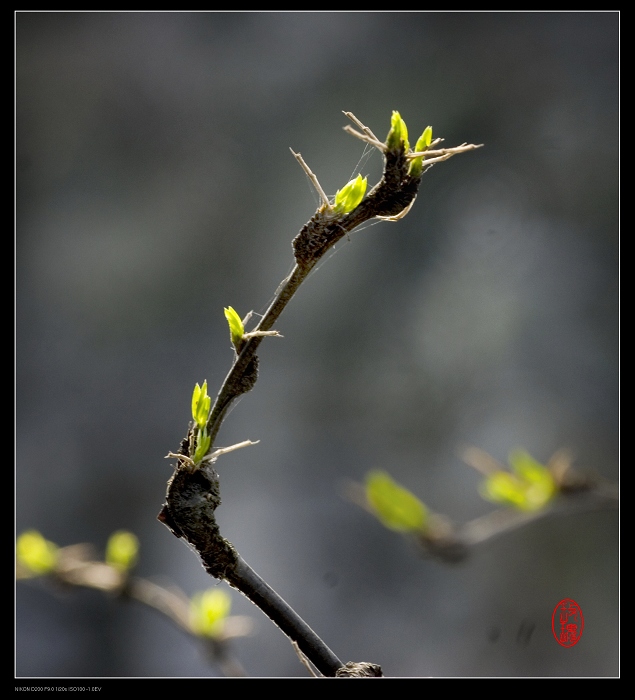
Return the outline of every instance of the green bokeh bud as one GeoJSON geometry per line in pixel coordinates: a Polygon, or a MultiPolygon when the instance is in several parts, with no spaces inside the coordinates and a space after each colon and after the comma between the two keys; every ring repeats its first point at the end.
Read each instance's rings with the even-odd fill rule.
{"type": "Polygon", "coordinates": [[[110,537],[107,544],[105,558],[106,563],[122,571],[130,570],[136,563],[138,555],[139,546],[139,542],[136,536],[132,532],[122,530],[113,533],[110,537]]]}
{"type": "Polygon", "coordinates": [[[539,510],[547,506],[557,493],[557,488],[552,474],[547,468],[539,463],[523,450],[516,450],[510,454],[509,461],[512,472],[500,471],[490,474],[480,486],[481,495],[488,500],[525,511],[534,511],[539,510]]]}
{"type": "Polygon", "coordinates": [[[192,630],[195,634],[214,638],[222,635],[225,620],[228,616],[231,608],[231,598],[229,594],[220,588],[214,588],[194,595],[190,604],[190,622],[192,630]]]}
{"type": "Polygon", "coordinates": [[[399,531],[425,532],[428,516],[428,511],[426,507],[415,495],[392,480],[386,472],[374,471],[367,475],[366,482],[366,494],[368,502],[373,511],[380,521],[388,528],[399,531]]]}
{"type": "Polygon", "coordinates": [[[30,530],[23,533],[18,537],[16,545],[16,553],[18,562],[28,569],[34,575],[42,575],[48,573],[54,569],[57,562],[58,548],[54,543],[47,541],[37,530],[30,530]]]}

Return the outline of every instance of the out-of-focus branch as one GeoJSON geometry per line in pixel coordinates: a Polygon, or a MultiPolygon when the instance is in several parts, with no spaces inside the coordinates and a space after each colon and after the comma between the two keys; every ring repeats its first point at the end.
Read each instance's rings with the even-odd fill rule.
{"type": "Polygon", "coordinates": [[[380,519],[385,525],[414,539],[425,554],[449,563],[456,563],[466,558],[474,546],[549,516],[583,513],[596,510],[613,509],[619,507],[619,493],[617,485],[593,476],[583,474],[573,469],[569,453],[563,450],[556,452],[544,468],[523,451],[514,451],[509,457],[514,470],[510,471],[488,454],[476,448],[469,448],[463,455],[465,461],[485,476],[481,491],[486,498],[509,505],[462,524],[456,524],[446,515],[431,512],[416,496],[393,482],[388,475],[378,472],[369,474],[366,485],[348,481],[343,487],[343,496],[380,519]]]}
{"type": "MultiPolygon", "coordinates": [[[[55,564],[46,572],[45,577],[66,587],[78,587],[89,588],[113,595],[134,600],[158,612],[169,619],[182,631],[202,645],[204,654],[209,662],[219,667],[224,676],[246,676],[245,671],[230,650],[228,643],[230,639],[250,635],[253,631],[253,620],[246,616],[229,616],[225,618],[213,637],[197,634],[192,625],[191,604],[185,593],[176,586],[165,587],[145,578],[133,576],[127,571],[94,558],[94,548],[88,544],[78,544],[57,549],[55,564]]],[[[33,579],[38,575],[18,559],[16,566],[16,576],[18,580],[33,579]]]]}

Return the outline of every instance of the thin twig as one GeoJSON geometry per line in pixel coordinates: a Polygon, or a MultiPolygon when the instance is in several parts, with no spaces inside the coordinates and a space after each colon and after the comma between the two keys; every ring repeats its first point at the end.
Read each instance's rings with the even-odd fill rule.
{"type": "Polygon", "coordinates": [[[497,510],[468,522],[458,529],[457,536],[466,546],[472,546],[509,532],[535,521],[555,515],[578,513],[599,510],[618,508],[618,499],[617,490],[612,485],[574,494],[562,495],[553,504],[540,510],[527,512],[509,508],[497,510]]]}
{"type": "Polygon", "coordinates": [[[370,144],[379,150],[383,153],[387,152],[387,148],[385,144],[381,142],[373,135],[372,136],[365,133],[361,133],[359,132],[349,125],[345,125],[347,126],[343,127],[344,131],[360,140],[370,144]]]}
{"type": "Polygon", "coordinates": [[[323,205],[327,210],[331,210],[331,205],[328,197],[321,186],[316,176],[305,162],[300,153],[296,153],[290,148],[291,152],[303,169],[311,182],[323,201],[323,205]]]}
{"type": "MultiPolygon", "coordinates": [[[[355,124],[361,129],[363,133],[378,143],[381,143],[375,135],[370,128],[365,125],[351,112],[343,111],[343,114],[349,118],[355,124]]],[[[380,144],[383,146],[382,151],[385,150],[385,144],[380,144]]]]}
{"type": "Polygon", "coordinates": [[[446,155],[450,157],[453,155],[470,151],[483,147],[483,144],[467,144],[465,143],[459,146],[445,149],[438,149],[434,150],[428,149],[424,151],[407,153],[406,158],[410,160],[418,157],[425,156],[425,160],[424,163],[428,163],[428,156],[442,156],[446,155]]]}
{"type": "Polygon", "coordinates": [[[306,669],[309,674],[314,677],[318,677],[318,674],[313,667],[307,657],[303,653],[298,646],[297,642],[292,642],[292,646],[296,652],[296,654],[301,663],[306,669]]]}

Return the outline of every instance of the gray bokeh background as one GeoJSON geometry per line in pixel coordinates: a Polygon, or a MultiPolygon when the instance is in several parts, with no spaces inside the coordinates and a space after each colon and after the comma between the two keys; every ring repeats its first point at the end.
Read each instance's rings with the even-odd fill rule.
{"type": "MultiPolygon", "coordinates": [[[[463,446],[476,445],[502,460],[518,445],[544,461],[561,446],[573,450],[578,466],[617,480],[618,14],[236,13],[17,13],[17,532],[34,526],[60,545],[89,541],[102,548],[111,531],[128,527],[142,540],[139,574],[178,584],[189,594],[213,585],[193,554],[156,520],[172,468],[163,455],[177,448],[187,426],[192,386],[206,378],[214,395],[233,359],[222,307],[263,312],[292,262],[291,239],[316,208],[315,196],[288,148],[300,151],[331,195],[351,177],[365,148],[341,130],[348,109],[384,138],[392,109],[399,109],[415,140],[428,123],[448,144],[485,143],[485,148],[431,168],[412,213],[400,223],[380,223],[350,235],[308,280],[276,326],[285,337],[262,344],[260,381],[230,414],[218,439],[222,446],[249,438],[261,444],[219,460],[223,499],[218,515],[224,533],[252,566],[296,608],[342,659],[380,663],[388,676],[611,675],[618,673],[618,519],[615,510],[551,519],[486,543],[462,566],[449,568],[420,558],[415,548],[340,496],[344,481],[384,468],[436,510],[461,522],[492,510],[477,494],[479,476],[457,457],[463,446]],[[585,635],[574,649],[562,649],[551,637],[551,612],[565,596],[576,599],[585,613],[585,635]]],[[[17,586],[16,674],[40,676],[214,676],[195,644],[150,610],[85,591],[62,591],[34,582],[17,586]]],[[[257,633],[233,645],[252,676],[305,676],[285,637],[235,591],[232,610],[253,617],[257,633]]],[[[377,153],[360,167],[376,183],[382,162],[377,153]]]]}

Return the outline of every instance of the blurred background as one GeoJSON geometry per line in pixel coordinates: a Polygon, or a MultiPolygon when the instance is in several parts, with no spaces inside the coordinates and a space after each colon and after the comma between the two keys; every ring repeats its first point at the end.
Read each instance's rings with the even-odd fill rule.
{"type": "MultiPolygon", "coordinates": [[[[341,242],[303,287],[275,326],[285,337],[263,342],[259,383],[234,409],[221,430],[218,445],[258,439],[260,443],[219,460],[223,502],[217,514],[224,535],[344,660],[379,662],[388,676],[601,676],[618,674],[618,518],[616,510],[546,519],[475,548],[469,561],[452,568],[421,558],[414,547],[342,497],[342,485],[376,468],[386,470],[434,509],[462,522],[493,510],[477,493],[479,476],[458,458],[463,447],[478,446],[502,461],[518,446],[545,462],[557,448],[570,448],[579,468],[618,480],[618,13],[41,13],[16,14],[17,132],[17,409],[16,530],[35,528],[60,546],[89,541],[102,549],[111,531],[130,528],[142,541],[138,573],[194,593],[214,585],[193,553],[156,520],[172,470],[165,453],[177,448],[187,429],[193,385],[206,379],[214,396],[233,360],[223,306],[262,313],[293,264],[291,240],[316,209],[316,196],[288,148],[300,151],[330,195],[360,169],[374,185],[382,169],[379,153],[360,162],[365,146],[342,131],[348,109],[384,139],[393,109],[401,111],[414,141],[429,123],[448,146],[472,141],[486,146],[433,167],[424,177],[417,203],[404,221],[367,226],[341,242]],[[551,613],[559,600],[575,598],[585,614],[585,633],[576,648],[562,649],[551,637],[551,613]]],[[[16,674],[20,676],[215,676],[196,644],[151,610],[85,590],[57,590],[35,581],[16,585],[16,674]]],[[[253,617],[255,634],[232,647],[251,676],[306,676],[286,638],[250,603],[232,591],[233,612],[253,617]]]]}

